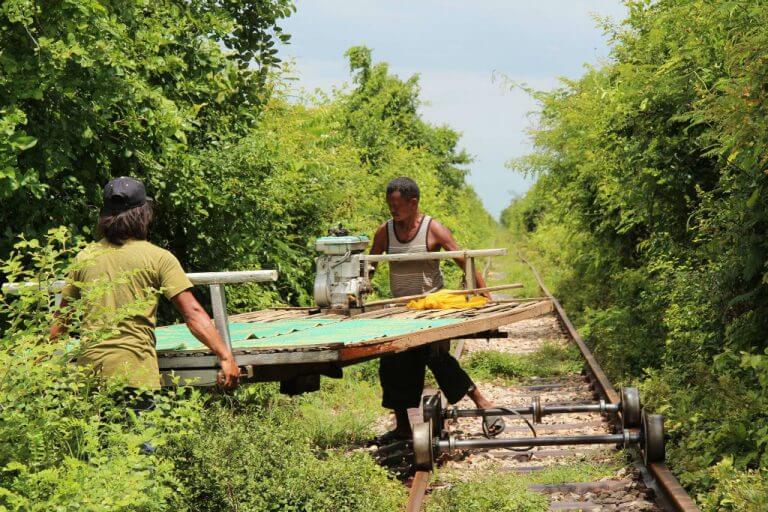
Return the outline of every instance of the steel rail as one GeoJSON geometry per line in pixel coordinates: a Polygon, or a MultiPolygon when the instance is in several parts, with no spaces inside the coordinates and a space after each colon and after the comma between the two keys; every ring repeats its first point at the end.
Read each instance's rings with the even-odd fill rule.
{"type": "Polygon", "coordinates": [[[421,510],[428,485],[430,477],[430,472],[424,471],[416,471],[413,478],[406,508],[406,512],[418,512],[421,510]]]}
{"type": "MultiPolygon", "coordinates": [[[[578,347],[587,364],[588,373],[598,392],[612,404],[618,404],[621,399],[605,373],[571,322],[561,304],[547,288],[537,270],[529,260],[520,254],[520,259],[529,267],[535,278],[542,293],[550,299],[561,322],[568,334],[578,347]]],[[[675,512],[701,512],[698,507],[666,465],[661,463],[652,463],[645,467],[654,479],[657,490],[662,494],[662,498],[675,512]]]]}

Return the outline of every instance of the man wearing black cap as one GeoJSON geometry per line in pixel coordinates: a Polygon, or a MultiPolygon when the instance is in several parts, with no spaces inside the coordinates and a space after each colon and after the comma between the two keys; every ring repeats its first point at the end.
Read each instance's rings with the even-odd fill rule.
{"type": "MultiPolygon", "coordinates": [[[[227,387],[234,386],[237,382],[239,371],[231,351],[222,340],[207,314],[191,292],[192,284],[185,274],[178,260],[168,251],[158,247],[147,241],[149,227],[153,219],[152,204],[142,183],[130,177],[120,177],[110,181],[103,190],[104,205],[99,217],[98,232],[102,238],[78,254],[75,266],[62,293],[64,301],[79,298],[86,287],[110,283],[88,297],[81,338],[84,342],[84,348],[78,360],[80,364],[92,366],[105,378],[120,378],[128,386],[134,388],[158,388],[160,384],[154,329],[159,295],[163,295],[172,302],[182,315],[191,332],[218,356],[222,370],[220,383],[227,387]],[[114,335],[88,343],[88,332],[102,329],[109,316],[130,309],[126,315],[117,315],[114,335]]],[[[52,337],[57,336],[65,326],[56,323],[51,330],[52,337]]]]}

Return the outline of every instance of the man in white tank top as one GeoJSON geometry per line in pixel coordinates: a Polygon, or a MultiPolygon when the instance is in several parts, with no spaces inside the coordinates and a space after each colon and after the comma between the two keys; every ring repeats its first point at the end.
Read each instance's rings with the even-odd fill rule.
{"type": "MultiPolygon", "coordinates": [[[[426,367],[432,371],[443,393],[452,405],[468,394],[478,408],[490,408],[494,405],[485,398],[448,350],[449,343],[437,343],[382,357],[380,363],[380,378],[383,391],[382,406],[394,410],[397,424],[395,429],[377,438],[376,443],[381,444],[411,437],[411,428],[406,409],[420,406],[426,367]]],[[[374,237],[370,254],[420,252],[453,251],[460,250],[450,231],[444,226],[419,210],[419,188],[411,178],[401,177],[393,180],[387,185],[386,198],[392,218],[379,227],[374,237]]],[[[438,259],[407,262],[390,262],[390,287],[394,297],[413,295],[440,290],[444,285],[438,259]]],[[[486,417],[485,426],[490,435],[496,435],[504,429],[504,421],[499,417],[486,417]]],[[[479,287],[485,287],[485,282],[481,274],[476,271],[475,280],[479,287]]],[[[465,258],[458,258],[454,260],[461,268],[465,270],[465,258]]]]}

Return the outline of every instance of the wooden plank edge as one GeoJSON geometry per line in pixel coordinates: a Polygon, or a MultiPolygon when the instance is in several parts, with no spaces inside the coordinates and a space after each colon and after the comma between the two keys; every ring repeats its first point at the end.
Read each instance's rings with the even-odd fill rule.
{"type": "Polygon", "coordinates": [[[533,305],[479,318],[415,332],[410,334],[390,337],[365,342],[346,345],[340,349],[340,360],[345,361],[384,353],[404,351],[425,344],[448,339],[459,338],[473,332],[492,330],[500,326],[544,315],[553,311],[552,301],[542,301],[533,305]]]}

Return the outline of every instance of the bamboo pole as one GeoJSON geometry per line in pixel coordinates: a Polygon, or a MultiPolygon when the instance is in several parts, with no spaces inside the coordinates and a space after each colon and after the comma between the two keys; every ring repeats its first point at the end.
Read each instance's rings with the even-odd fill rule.
{"type": "MultiPolygon", "coordinates": [[[[448,294],[453,295],[474,295],[482,293],[497,291],[516,288],[523,288],[524,285],[520,283],[515,283],[511,284],[507,284],[481,288],[477,288],[465,290],[455,290],[447,291],[448,294]]],[[[395,298],[376,301],[364,304],[367,306],[373,306],[391,304],[396,304],[424,298],[434,292],[408,296],[404,296],[395,298]]]]}
{"type": "Polygon", "coordinates": [[[522,297],[518,298],[496,299],[491,302],[502,304],[507,303],[530,302],[534,302],[538,301],[549,300],[549,297],[522,297]]]}

